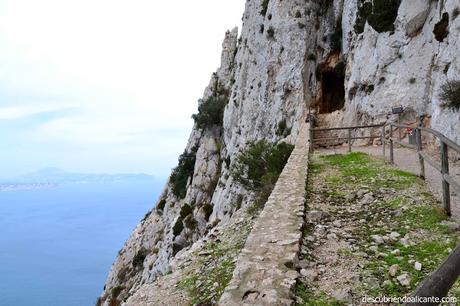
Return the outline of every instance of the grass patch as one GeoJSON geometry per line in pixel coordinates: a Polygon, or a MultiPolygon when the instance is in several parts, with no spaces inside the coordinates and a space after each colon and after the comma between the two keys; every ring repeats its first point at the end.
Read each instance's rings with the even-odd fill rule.
{"type": "MultiPolygon", "coordinates": [[[[372,158],[367,154],[359,152],[354,152],[347,154],[340,154],[321,156],[321,158],[328,165],[338,169],[341,174],[340,178],[343,180],[342,184],[350,185],[371,184],[376,188],[394,188],[398,190],[406,188],[420,179],[412,174],[392,167],[386,164],[384,161],[372,158]]],[[[337,179],[331,179],[336,181],[337,185],[337,179]]]]}
{"type": "Polygon", "coordinates": [[[294,292],[295,296],[300,297],[303,301],[303,303],[295,303],[295,305],[308,306],[343,306],[347,304],[342,303],[332,298],[327,296],[324,292],[316,292],[309,288],[304,284],[298,282],[294,288],[294,292]]]}
{"type": "Polygon", "coordinates": [[[244,245],[247,236],[250,230],[248,226],[244,226],[238,229],[238,238],[226,243],[222,242],[207,242],[204,249],[209,254],[207,258],[200,258],[198,264],[198,268],[194,269],[194,273],[184,278],[177,284],[178,288],[185,291],[189,298],[191,305],[215,305],[218,301],[232,277],[233,271],[235,267],[235,263],[237,256],[244,245]]]}
{"type": "Polygon", "coordinates": [[[405,225],[412,225],[412,226],[416,224],[418,228],[423,229],[434,231],[437,231],[445,233],[447,231],[447,227],[439,223],[447,219],[447,216],[439,209],[435,206],[429,205],[423,205],[406,210],[398,219],[399,222],[405,225]]]}

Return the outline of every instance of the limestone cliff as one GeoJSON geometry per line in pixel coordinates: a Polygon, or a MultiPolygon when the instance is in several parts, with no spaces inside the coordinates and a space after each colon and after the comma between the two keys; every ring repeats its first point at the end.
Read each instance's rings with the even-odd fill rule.
{"type": "Polygon", "coordinates": [[[331,125],[379,122],[395,119],[389,114],[392,107],[401,105],[405,107],[404,119],[413,120],[423,116],[427,124],[460,142],[460,113],[441,106],[440,89],[446,80],[460,80],[460,24],[458,0],[393,0],[382,6],[382,1],[352,0],[247,0],[243,19],[243,27],[238,37],[238,29],[227,32],[223,45],[221,66],[213,76],[200,104],[225,102],[222,121],[206,125],[196,122],[179,166],[173,174],[155,208],[138,225],[120,252],[108,276],[100,302],[104,305],[116,305],[132,296],[143,286],[170,272],[171,259],[180,255],[218,225],[223,228],[232,223],[237,210],[251,202],[251,194],[232,179],[230,168],[238,153],[250,143],[262,139],[272,142],[284,141],[294,143],[299,132],[300,123],[309,107],[326,115],[331,125]]]}

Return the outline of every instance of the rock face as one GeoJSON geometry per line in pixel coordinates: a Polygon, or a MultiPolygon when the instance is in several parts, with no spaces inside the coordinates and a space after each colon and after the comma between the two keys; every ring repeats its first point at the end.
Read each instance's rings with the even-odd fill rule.
{"type": "Polygon", "coordinates": [[[402,0],[394,24],[394,31],[378,32],[366,22],[363,33],[357,35],[353,28],[356,14],[356,0],[344,1],[343,15],[348,17],[342,19],[344,46],[343,52],[347,62],[345,106],[343,110],[342,122],[346,124],[355,123],[381,122],[396,119],[390,115],[391,108],[401,105],[406,109],[404,119],[410,121],[422,116],[431,119],[428,125],[458,142],[460,138],[460,113],[440,107],[444,103],[440,98],[441,86],[448,80],[460,80],[460,43],[458,39],[460,32],[460,18],[456,18],[460,4],[457,0],[435,1],[402,0]],[[449,14],[448,34],[442,42],[437,40],[433,32],[436,24],[441,20],[444,13],[449,14]]]}
{"type": "MultiPolygon", "coordinates": [[[[227,101],[222,122],[206,127],[194,124],[184,155],[193,168],[182,193],[176,190],[171,182],[167,184],[156,206],[139,224],[121,250],[109,274],[99,304],[104,305],[117,305],[131,296],[144,285],[171,271],[169,265],[174,256],[197,241],[218,224],[223,226],[230,221],[235,210],[251,202],[251,195],[233,180],[229,170],[237,155],[251,142],[263,139],[272,142],[284,141],[295,144],[301,123],[309,106],[329,116],[331,125],[350,125],[395,120],[390,113],[392,107],[402,105],[405,109],[404,120],[414,120],[424,116],[424,123],[460,142],[460,113],[442,107],[441,88],[446,80],[460,80],[460,21],[458,0],[433,1],[411,0],[394,1],[397,6],[382,19],[364,10],[369,1],[357,0],[303,1],[295,0],[247,0],[243,19],[243,27],[239,36],[237,29],[227,32],[224,39],[221,66],[212,77],[201,104],[213,97],[224,97],[227,101]],[[442,41],[438,41],[432,31],[447,13],[449,17],[442,41]]],[[[379,0],[373,0],[374,10],[378,9],[379,0]]]]}

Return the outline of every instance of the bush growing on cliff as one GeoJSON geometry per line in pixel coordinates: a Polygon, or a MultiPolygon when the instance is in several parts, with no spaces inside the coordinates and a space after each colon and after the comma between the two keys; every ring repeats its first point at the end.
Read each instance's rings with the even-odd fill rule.
{"type": "Polygon", "coordinates": [[[445,102],[445,106],[454,110],[459,111],[460,109],[460,81],[447,81],[441,88],[441,96],[440,94],[441,99],[445,102]]]}
{"type": "Polygon", "coordinates": [[[140,249],[133,258],[132,263],[133,267],[135,268],[139,268],[143,266],[143,263],[148,254],[148,251],[145,249],[140,249]]]}
{"type": "Polygon", "coordinates": [[[231,172],[234,179],[247,189],[253,191],[255,195],[253,204],[248,209],[248,213],[252,215],[257,213],[265,204],[274,187],[276,182],[286,163],[294,147],[293,145],[282,143],[275,145],[264,140],[250,144],[247,150],[240,154],[232,166],[231,172]]]}
{"type": "Polygon", "coordinates": [[[364,1],[366,0],[361,0],[359,5],[355,24],[354,29],[357,34],[364,32],[364,26],[367,21],[372,28],[379,33],[389,31],[394,31],[394,23],[396,19],[401,0],[374,0],[370,2],[364,1]]]}
{"type": "Polygon", "coordinates": [[[166,200],[165,198],[161,198],[161,199],[158,204],[157,203],[156,209],[162,211],[164,210],[166,204],[166,200]]]}
{"type": "Polygon", "coordinates": [[[225,106],[227,105],[229,100],[228,96],[229,94],[222,84],[217,80],[214,85],[211,96],[205,100],[201,100],[198,109],[198,113],[191,116],[199,128],[205,129],[214,126],[222,126],[223,122],[223,118],[225,106]]]}
{"type": "Polygon", "coordinates": [[[277,145],[271,144],[264,140],[262,140],[250,145],[247,150],[239,155],[232,169],[232,174],[235,179],[245,187],[250,190],[255,191],[264,186],[262,185],[275,183],[284,167],[293,149],[292,145],[284,143],[281,143],[277,145]]]}
{"type": "Polygon", "coordinates": [[[276,135],[279,136],[286,137],[291,133],[291,129],[289,128],[287,128],[287,124],[285,119],[282,119],[278,124],[276,132],[276,135]]]}
{"type": "Polygon", "coordinates": [[[260,13],[261,15],[265,17],[268,9],[269,0],[262,0],[261,7],[262,7],[260,13]]]}
{"type": "Polygon", "coordinates": [[[224,108],[228,103],[228,98],[221,96],[215,97],[213,96],[201,102],[198,109],[198,114],[194,114],[192,117],[196,123],[199,128],[206,128],[217,125],[218,126],[222,125],[223,121],[224,108]]]}
{"type": "Polygon", "coordinates": [[[124,288],[125,287],[119,286],[115,286],[117,287],[112,288],[111,293],[112,299],[116,299],[120,294],[124,288]]]}
{"type": "Polygon", "coordinates": [[[181,198],[185,198],[188,179],[192,176],[194,172],[194,168],[196,160],[196,147],[190,152],[185,151],[179,158],[179,162],[177,167],[173,171],[170,178],[170,182],[172,186],[172,191],[175,196],[181,198]]]}
{"type": "Polygon", "coordinates": [[[176,222],[173,227],[173,234],[174,236],[178,236],[182,231],[184,228],[184,219],[185,219],[193,213],[193,208],[188,204],[184,204],[181,209],[179,216],[176,222]]]}

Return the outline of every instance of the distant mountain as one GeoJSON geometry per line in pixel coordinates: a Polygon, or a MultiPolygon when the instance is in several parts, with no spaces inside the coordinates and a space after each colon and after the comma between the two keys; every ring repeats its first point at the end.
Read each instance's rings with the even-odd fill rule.
{"type": "Polygon", "coordinates": [[[0,180],[0,183],[21,184],[56,184],[79,183],[107,182],[126,181],[139,181],[154,180],[154,177],[146,174],[95,174],[75,173],[69,172],[56,168],[45,168],[22,176],[9,179],[4,179],[0,180]]]}

